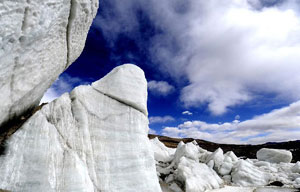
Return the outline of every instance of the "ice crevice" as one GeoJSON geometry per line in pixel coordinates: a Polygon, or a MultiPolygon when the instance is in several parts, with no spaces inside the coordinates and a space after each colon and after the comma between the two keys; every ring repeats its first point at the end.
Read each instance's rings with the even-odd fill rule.
{"type": "Polygon", "coordinates": [[[68,21],[66,28],[66,39],[67,53],[65,69],[68,67],[70,60],[70,53],[71,41],[70,43],[71,39],[70,40],[71,36],[71,30],[72,24],[76,15],[76,7],[77,3],[76,0],[70,0],[70,7],[68,21]]]}
{"type": "Polygon", "coordinates": [[[23,21],[22,19],[21,31],[24,32],[26,30],[27,26],[27,20],[29,8],[27,5],[24,10],[23,21]]]}
{"type": "MultiPolygon", "coordinates": [[[[10,99],[13,100],[13,96],[14,86],[15,76],[14,71],[15,71],[18,64],[18,57],[15,57],[14,60],[14,64],[12,70],[13,71],[10,81],[10,87],[9,85],[10,89],[10,99]]],[[[9,114],[11,114],[11,108],[9,111],[9,114]]]]}

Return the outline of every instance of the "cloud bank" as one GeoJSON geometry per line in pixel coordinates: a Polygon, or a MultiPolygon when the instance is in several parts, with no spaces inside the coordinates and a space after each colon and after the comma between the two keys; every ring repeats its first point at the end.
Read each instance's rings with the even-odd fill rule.
{"type": "Polygon", "coordinates": [[[162,134],[167,136],[176,137],[189,137],[207,140],[219,143],[248,143],[252,144],[263,143],[270,141],[278,141],[299,140],[300,136],[300,101],[298,101],[280,109],[274,110],[269,113],[257,116],[252,119],[244,121],[235,120],[232,122],[228,122],[220,124],[211,124],[201,121],[187,121],[175,127],[166,127],[162,130],[162,134]]]}
{"type": "Polygon", "coordinates": [[[184,1],[178,0],[171,1],[167,0],[162,0],[158,3],[154,0],[143,1],[139,0],[126,0],[122,1],[112,0],[105,3],[105,6],[111,6],[113,14],[107,12],[97,16],[95,23],[112,44],[121,32],[135,39],[143,39],[137,31],[142,30],[143,24],[139,13],[143,12],[154,31],[148,38],[150,46],[147,48],[154,63],[158,64],[159,69],[164,73],[169,75],[177,82],[184,78],[188,80],[188,84],[181,91],[181,101],[186,106],[192,106],[207,105],[209,111],[215,115],[221,115],[227,112],[229,108],[257,99],[260,94],[270,94],[275,95],[276,99],[294,102],[300,99],[300,47],[300,9],[298,0],[273,1],[267,0],[213,0],[209,1],[189,0],[184,1]]]}

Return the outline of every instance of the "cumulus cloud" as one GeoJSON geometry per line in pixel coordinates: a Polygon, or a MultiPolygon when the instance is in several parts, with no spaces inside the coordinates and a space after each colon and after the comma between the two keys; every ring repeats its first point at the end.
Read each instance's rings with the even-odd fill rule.
{"type": "Polygon", "coordinates": [[[146,14],[159,33],[149,36],[152,45],[148,47],[154,62],[159,64],[160,70],[168,74],[179,82],[183,76],[190,83],[181,90],[181,100],[185,106],[195,106],[207,104],[212,114],[219,115],[223,114],[231,107],[243,104],[251,100],[256,99],[258,94],[274,94],[277,98],[293,102],[300,99],[300,72],[300,31],[299,2],[295,0],[276,1],[270,0],[225,0],[221,1],[217,0],[204,1],[194,0],[188,0],[184,1],[178,0],[171,1],[167,0],[161,0],[159,4],[154,0],[143,1],[139,0],[126,0],[122,1],[112,0],[108,2],[114,9],[113,19],[106,19],[102,16],[96,17],[96,22],[107,38],[113,41],[122,32],[129,36],[139,38],[134,31],[140,27],[138,13],[142,11],[146,14]]]}
{"type": "MultiPolygon", "coordinates": [[[[253,10],[251,6],[245,2],[241,1],[237,3],[231,3],[215,13],[209,13],[203,24],[198,23],[193,24],[192,31],[189,35],[198,43],[192,47],[199,50],[190,60],[187,70],[187,75],[191,83],[183,89],[181,99],[187,105],[195,105],[209,102],[208,107],[211,112],[216,115],[220,115],[226,112],[227,108],[233,106],[245,103],[255,97],[255,92],[265,92],[278,94],[280,96],[295,100],[299,99],[299,90],[295,91],[295,85],[300,84],[299,70],[300,65],[298,61],[300,46],[299,36],[296,34],[300,32],[300,20],[297,12],[291,9],[281,9],[276,7],[266,8],[260,11],[253,10]],[[202,39],[200,36],[207,37],[202,39]],[[292,81],[288,80],[292,77],[292,81]]],[[[218,6],[214,4],[211,6],[218,6]]]]}
{"type": "Polygon", "coordinates": [[[50,102],[55,99],[62,95],[62,94],[66,92],[70,92],[73,88],[79,85],[86,84],[88,83],[86,82],[81,79],[76,77],[72,77],[67,74],[62,74],[52,85],[46,92],[40,102],[41,103],[45,103],[50,102]]]}
{"type": "Polygon", "coordinates": [[[159,116],[155,116],[149,117],[149,120],[150,124],[159,123],[163,123],[175,121],[175,120],[172,116],[166,115],[168,116],[162,116],[164,117],[159,116]]]}
{"type": "Polygon", "coordinates": [[[193,115],[193,113],[189,111],[185,111],[181,113],[184,115],[193,115]]]}
{"type": "Polygon", "coordinates": [[[249,120],[243,121],[235,120],[232,122],[228,122],[220,124],[212,124],[201,121],[187,121],[175,127],[165,127],[162,132],[164,136],[165,135],[175,137],[190,137],[207,140],[220,143],[250,143],[252,144],[270,142],[275,142],[291,140],[298,140],[300,137],[300,101],[288,105],[289,106],[274,110],[268,113],[257,116],[249,120]]]}
{"type": "Polygon", "coordinates": [[[157,95],[166,96],[168,95],[174,91],[174,87],[167,82],[165,81],[157,81],[153,80],[148,82],[148,87],[149,91],[157,95]]]}

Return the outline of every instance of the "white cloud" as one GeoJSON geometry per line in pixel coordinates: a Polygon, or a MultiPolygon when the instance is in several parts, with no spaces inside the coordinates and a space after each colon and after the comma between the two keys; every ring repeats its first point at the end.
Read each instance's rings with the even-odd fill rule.
{"type": "Polygon", "coordinates": [[[110,0],[111,5],[116,7],[113,19],[106,22],[98,16],[97,23],[108,39],[112,39],[121,31],[139,38],[135,31],[139,26],[134,10],[142,10],[162,33],[152,36],[150,49],[153,61],[159,64],[160,70],[165,72],[178,81],[184,77],[190,82],[181,92],[181,101],[187,106],[196,106],[208,103],[208,108],[213,114],[218,115],[224,114],[231,107],[243,104],[251,100],[256,99],[258,94],[274,94],[277,98],[292,102],[300,99],[300,49],[300,6],[297,0],[280,1],[275,7],[276,1],[264,0],[217,0],[203,1],[197,0],[175,1],[162,0],[158,4],[156,0],[141,1],[137,0],[128,0],[122,1],[110,0]]]}
{"type": "Polygon", "coordinates": [[[291,100],[295,100],[300,98],[300,89],[295,90],[295,85],[300,84],[300,78],[299,76],[300,64],[297,59],[300,59],[300,41],[298,33],[300,33],[300,20],[296,12],[292,9],[286,10],[282,10],[278,8],[266,8],[261,11],[253,10],[246,2],[240,3],[230,3],[230,6],[225,6],[222,8],[214,3],[210,6],[217,6],[216,10],[206,15],[206,20],[201,24],[197,22],[192,23],[192,32],[187,34],[198,44],[193,45],[193,49],[199,50],[191,59],[186,69],[190,84],[183,89],[181,99],[187,105],[196,105],[208,102],[208,107],[211,112],[216,115],[220,115],[226,112],[228,107],[242,104],[254,98],[256,92],[275,93],[282,97],[286,97],[291,100]]]}
{"type": "Polygon", "coordinates": [[[165,96],[173,92],[174,91],[174,87],[167,82],[165,81],[157,81],[153,80],[148,82],[148,87],[149,91],[155,94],[165,96]]]}
{"type": "Polygon", "coordinates": [[[76,77],[72,77],[66,74],[62,74],[52,85],[46,92],[40,102],[41,103],[46,103],[50,102],[55,99],[62,95],[62,94],[66,92],[70,92],[74,87],[80,85],[87,84],[87,82],[86,82],[81,79],[76,77]]]}
{"type": "Polygon", "coordinates": [[[181,113],[184,115],[193,115],[193,113],[189,111],[185,111],[181,113]]]}
{"type": "Polygon", "coordinates": [[[169,115],[165,116],[162,117],[160,116],[155,116],[149,117],[149,120],[150,124],[159,123],[163,123],[175,121],[175,120],[172,116],[168,116],[169,115]]]}
{"type": "Polygon", "coordinates": [[[269,113],[257,116],[250,120],[242,121],[235,120],[232,122],[228,122],[221,124],[211,124],[201,121],[187,121],[181,124],[176,127],[167,127],[163,129],[162,133],[165,135],[175,137],[190,137],[202,139],[220,143],[250,143],[254,144],[257,143],[274,142],[292,140],[296,140],[300,138],[300,101],[288,105],[289,106],[274,110],[269,113]]]}
{"type": "Polygon", "coordinates": [[[149,128],[149,132],[147,133],[151,134],[155,134],[154,135],[158,133],[153,129],[149,128]]]}
{"type": "Polygon", "coordinates": [[[53,87],[50,87],[45,93],[40,102],[40,104],[43,103],[48,103],[54,100],[60,96],[53,87]]]}

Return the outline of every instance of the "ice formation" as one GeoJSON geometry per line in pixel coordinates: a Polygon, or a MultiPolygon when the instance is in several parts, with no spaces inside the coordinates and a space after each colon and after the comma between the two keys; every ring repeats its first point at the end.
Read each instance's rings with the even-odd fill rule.
{"type": "Polygon", "coordinates": [[[292,192],[298,190],[295,188],[300,188],[300,162],[294,163],[290,163],[291,159],[290,152],[283,150],[269,150],[275,155],[276,163],[254,159],[240,159],[231,151],[224,154],[221,147],[214,152],[210,152],[201,148],[196,141],[184,144],[183,142],[179,143],[176,149],[170,149],[167,147],[156,138],[150,140],[155,154],[157,173],[159,177],[160,183],[164,192],[202,192],[206,191],[221,192],[270,192],[292,192]],[[270,186],[275,181],[284,184],[282,188],[270,186]]]}
{"type": "Polygon", "coordinates": [[[85,44],[86,35],[96,14],[98,6],[98,0],[14,0],[12,1],[1,1],[0,8],[0,94],[0,125],[31,108],[39,104],[40,99],[53,82],[81,53],[85,44]]]}
{"type": "Polygon", "coordinates": [[[292,154],[291,152],[286,150],[275,149],[261,148],[257,153],[257,159],[261,161],[266,161],[272,163],[279,163],[283,162],[286,163],[290,163],[292,159],[292,154]]]}
{"type": "Polygon", "coordinates": [[[8,139],[6,153],[0,159],[0,189],[26,192],[39,191],[48,192],[63,191],[92,192],[96,191],[123,192],[157,192],[161,191],[155,169],[154,154],[147,136],[148,130],[148,123],[146,106],[147,92],[147,83],[142,70],[133,65],[128,64],[116,68],[104,78],[90,85],[77,87],[70,94],[66,93],[56,100],[46,105],[36,113],[14,134],[8,139]],[[109,86],[113,84],[114,88],[109,86]],[[115,91],[119,88],[119,92],[115,91]]]}

